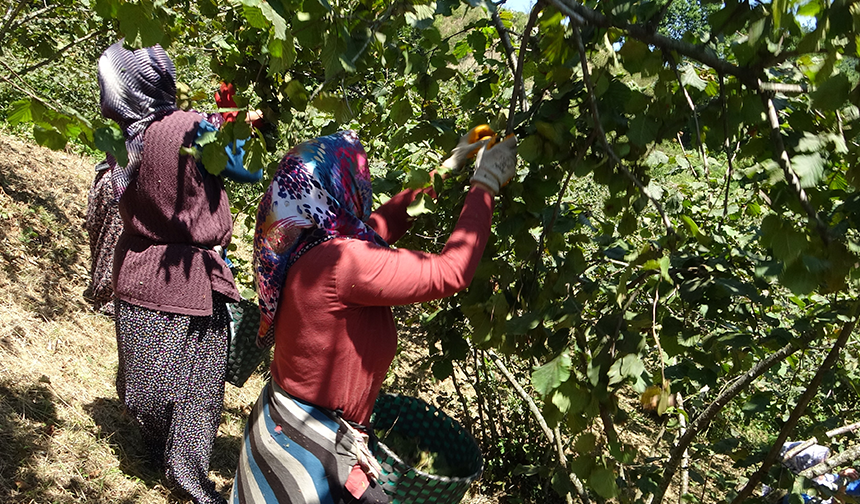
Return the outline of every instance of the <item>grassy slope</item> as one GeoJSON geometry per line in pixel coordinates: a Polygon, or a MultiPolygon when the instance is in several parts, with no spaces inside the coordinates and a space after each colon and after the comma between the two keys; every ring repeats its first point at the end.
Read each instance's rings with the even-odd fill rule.
{"type": "MultiPolygon", "coordinates": [[[[3,256],[0,278],[0,502],[111,502],[182,502],[182,498],[163,486],[159,475],[146,467],[139,437],[117,398],[113,383],[116,361],[113,320],[93,312],[81,296],[87,284],[90,255],[83,224],[87,193],[95,160],[36,147],[8,136],[0,136],[0,252],[3,256]]],[[[243,420],[262,385],[262,378],[255,375],[242,390],[228,385],[221,432],[216,443],[211,475],[226,494],[230,487],[240,445],[243,420]]]]}

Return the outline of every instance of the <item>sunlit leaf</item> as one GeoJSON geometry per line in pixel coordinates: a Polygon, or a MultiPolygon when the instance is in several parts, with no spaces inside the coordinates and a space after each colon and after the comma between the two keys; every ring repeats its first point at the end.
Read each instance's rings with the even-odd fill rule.
{"type": "Polygon", "coordinates": [[[533,368],[531,378],[532,384],[536,391],[542,396],[546,396],[569,378],[571,361],[569,355],[565,352],[555,358],[549,362],[541,366],[533,368]]]}

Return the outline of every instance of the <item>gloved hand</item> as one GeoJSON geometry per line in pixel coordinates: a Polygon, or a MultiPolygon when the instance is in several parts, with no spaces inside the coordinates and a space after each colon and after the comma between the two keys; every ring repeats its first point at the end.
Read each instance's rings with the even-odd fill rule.
{"type": "Polygon", "coordinates": [[[451,170],[455,171],[460,169],[469,157],[473,156],[478,150],[488,144],[495,134],[487,125],[480,125],[473,128],[460,139],[457,146],[453,149],[450,156],[441,164],[443,169],[451,170]]]}
{"type": "Polygon", "coordinates": [[[482,147],[477,154],[475,171],[471,179],[472,183],[479,182],[484,184],[496,194],[516,173],[517,149],[517,138],[512,133],[502,141],[489,147],[482,147]]]}

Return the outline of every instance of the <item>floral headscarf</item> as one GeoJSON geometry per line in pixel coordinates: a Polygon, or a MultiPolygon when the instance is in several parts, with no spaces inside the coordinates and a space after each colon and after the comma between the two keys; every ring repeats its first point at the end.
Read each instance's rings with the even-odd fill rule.
{"type": "Polygon", "coordinates": [[[110,46],[100,57],[98,71],[101,110],[104,117],[115,120],[125,134],[128,157],[128,163],[113,170],[114,199],[118,200],[126,189],[136,177],[141,162],[144,132],[152,122],[177,108],[176,101],[175,67],[166,53],[159,45],[135,50],[125,49],[122,40],[110,46]]]}
{"type": "Polygon", "coordinates": [[[266,346],[274,343],[273,323],[288,269],[303,254],[320,243],[336,237],[354,238],[388,246],[366,222],[371,213],[372,195],[371,182],[365,151],[354,131],[343,131],[302,143],[290,150],[281,161],[274,178],[259,204],[254,243],[254,263],[261,314],[258,345],[266,346]]]}

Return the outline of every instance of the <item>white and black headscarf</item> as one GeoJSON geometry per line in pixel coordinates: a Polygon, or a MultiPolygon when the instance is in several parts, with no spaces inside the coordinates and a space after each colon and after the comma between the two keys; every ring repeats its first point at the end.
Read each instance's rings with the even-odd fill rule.
{"type": "Polygon", "coordinates": [[[98,72],[101,111],[104,117],[115,121],[125,134],[128,162],[125,167],[117,165],[113,172],[114,197],[117,201],[136,176],[141,162],[144,132],[152,122],[177,109],[176,100],[175,66],[164,50],[159,45],[135,50],[124,49],[122,40],[108,47],[100,58],[98,72]]]}

